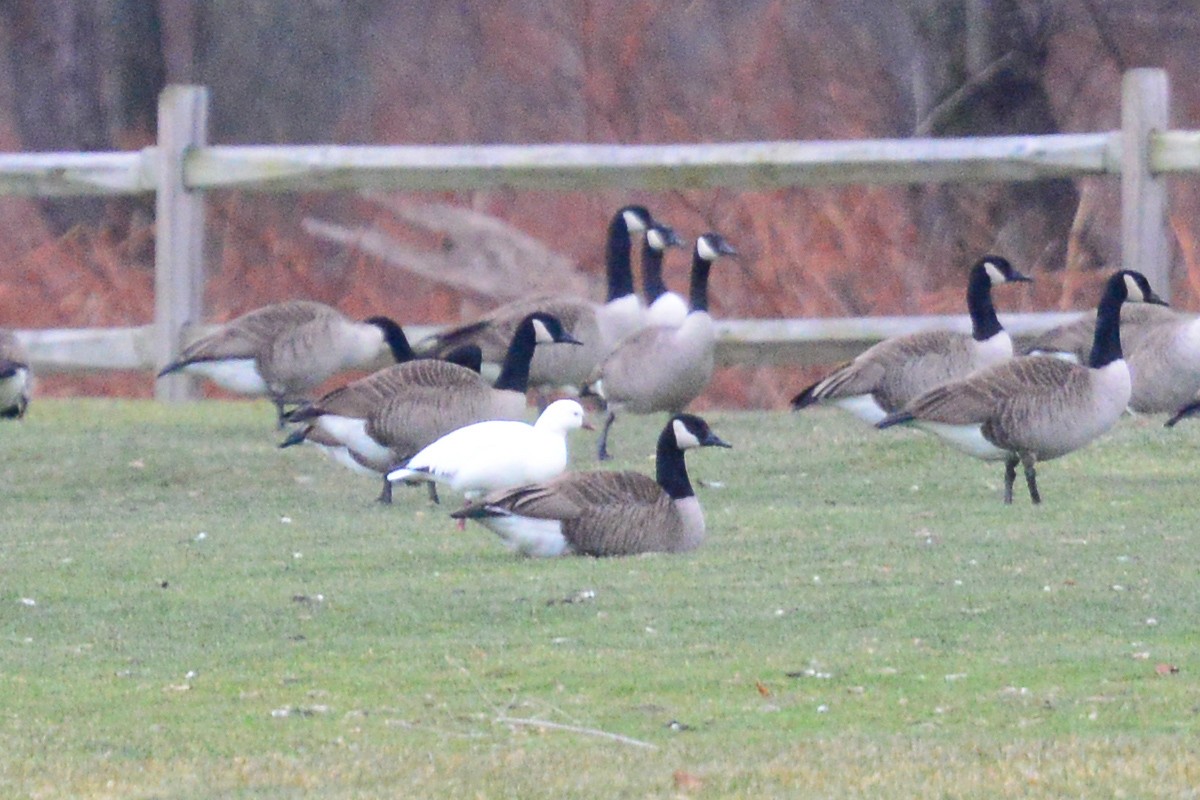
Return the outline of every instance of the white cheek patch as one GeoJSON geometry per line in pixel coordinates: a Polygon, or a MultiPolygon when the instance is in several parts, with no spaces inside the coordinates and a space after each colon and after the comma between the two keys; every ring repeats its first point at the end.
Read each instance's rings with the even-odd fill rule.
{"type": "Polygon", "coordinates": [[[673,432],[677,446],[682,450],[699,447],[701,444],[696,435],[691,432],[683,421],[677,419],[673,421],[673,432]]]}
{"type": "Polygon", "coordinates": [[[1125,275],[1124,279],[1127,295],[1127,300],[1134,302],[1145,302],[1145,296],[1141,288],[1131,275],[1125,275]]]}
{"type": "Polygon", "coordinates": [[[984,268],[992,284],[998,284],[1005,283],[1008,279],[999,267],[993,261],[988,261],[984,263],[984,268]]]}
{"type": "Polygon", "coordinates": [[[550,343],[554,341],[554,338],[544,323],[540,320],[535,318],[532,322],[535,334],[535,341],[538,343],[550,343]]]}
{"type": "Polygon", "coordinates": [[[650,229],[646,234],[646,239],[649,246],[656,250],[660,251],[665,249],[665,239],[661,231],[657,229],[650,229]]]}
{"type": "Polygon", "coordinates": [[[710,261],[715,261],[720,255],[711,243],[708,237],[703,237],[697,238],[696,248],[696,252],[703,260],[710,261]]]}
{"type": "Polygon", "coordinates": [[[631,232],[641,232],[647,230],[644,221],[636,212],[628,210],[623,213],[623,219],[627,229],[631,232]]]}

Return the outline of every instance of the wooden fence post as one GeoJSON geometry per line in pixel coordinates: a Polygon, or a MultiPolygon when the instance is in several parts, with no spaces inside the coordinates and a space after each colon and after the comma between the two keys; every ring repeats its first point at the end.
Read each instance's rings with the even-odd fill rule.
{"type": "MultiPolygon", "coordinates": [[[[158,101],[155,284],[155,355],[158,368],[166,364],[178,353],[186,326],[202,322],[204,278],[204,192],[192,192],[184,184],[184,158],[190,149],[207,144],[208,89],[201,86],[172,85],[164,89],[158,101]]],[[[157,381],[155,395],[160,401],[177,402],[195,399],[198,394],[194,379],[177,373],[157,381]]]]}
{"type": "Polygon", "coordinates": [[[1164,179],[1152,173],[1150,167],[1150,148],[1152,135],[1169,129],[1169,85],[1166,70],[1141,68],[1126,71],[1122,85],[1122,146],[1121,165],[1122,243],[1122,267],[1145,273],[1155,291],[1165,299],[1169,299],[1171,291],[1171,249],[1168,237],[1166,188],[1164,179]]]}

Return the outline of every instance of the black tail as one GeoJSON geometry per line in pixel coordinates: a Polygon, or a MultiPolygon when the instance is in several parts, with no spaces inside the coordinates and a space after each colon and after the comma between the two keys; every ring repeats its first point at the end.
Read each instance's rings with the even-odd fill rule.
{"type": "Polygon", "coordinates": [[[311,403],[306,403],[298,407],[289,411],[282,415],[282,421],[289,423],[295,423],[308,422],[316,419],[324,415],[325,411],[321,408],[311,403]]]}
{"type": "Polygon", "coordinates": [[[1166,421],[1165,426],[1169,428],[1173,427],[1182,420],[1200,413],[1200,399],[1184,406],[1175,413],[1171,418],[1166,421]]]}
{"type": "Polygon", "coordinates": [[[898,411],[888,415],[874,426],[879,429],[884,429],[895,425],[902,424],[913,421],[915,417],[912,413],[904,411],[898,411]]]}
{"type": "Polygon", "coordinates": [[[183,368],[189,362],[178,361],[172,362],[166,366],[157,373],[157,378],[161,378],[165,376],[173,373],[183,368]]]}
{"type": "Polygon", "coordinates": [[[312,429],[310,425],[296,430],[287,436],[283,442],[277,446],[281,449],[299,445],[306,441],[308,435],[312,429]]]}
{"type": "Polygon", "coordinates": [[[819,382],[809,386],[793,397],[791,401],[791,406],[792,410],[800,410],[814,404],[818,401],[813,394],[819,382]]]}

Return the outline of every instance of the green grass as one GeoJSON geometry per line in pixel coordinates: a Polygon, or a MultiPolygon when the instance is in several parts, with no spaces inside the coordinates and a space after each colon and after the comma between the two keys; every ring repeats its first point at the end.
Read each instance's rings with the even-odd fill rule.
{"type": "MultiPolygon", "coordinates": [[[[1199,424],[1165,431],[1157,419],[1126,419],[1098,445],[1041,467],[1042,508],[1000,503],[1001,467],[970,460],[913,431],[874,432],[835,412],[706,415],[734,450],[694,452],[689,462],[704,502],[711,538],[696,554],[618,559],[520,560],[477,526],[461,532],[418,491],[399,491],[395,507],[378,507],[375,483],[346,473],[304,447],[278,451],[268,405],[212,402],[174,408],[139,402],[41,400],[23,423],[1,425],[0,608],[0,796],[9,797],[674,797],[935,797],[1186,796],[1200,786],[1197,663],[1200,573],[1196,551],[1199,424]],[[536,719],[584,730],[507,722],[536,719]]],[[[659,419],[626,418],[613,431],[617,466],[648,470],[659,419]]],[[[573,441],[574,461],[587,467],[595,440],[583,433],[573,441]]]]}

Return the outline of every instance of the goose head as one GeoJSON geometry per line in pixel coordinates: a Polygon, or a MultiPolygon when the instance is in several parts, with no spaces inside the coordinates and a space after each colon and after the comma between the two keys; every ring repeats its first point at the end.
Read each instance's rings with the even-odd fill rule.
{"type": "Polygon", "coordinates": [[[670,419],[670,426],[676,447],[681,450],[712,446],[728,448],[733,448],[730,444],[719,438],[711,429],[706,421],[699,417],[691,414],[677,414],[670,419]]]}
{"type": "Polygon", "coordinates": [[[1015,269],[1008,260],[1002,257],[993,255],[985,255],[972,267],[971,280],[986,280],[989,285],[993,286],[1009,282],[1032,282],[1033,279],[1015,269]]]}
{"type": "Polygon", "coordinates": [[[653,219],[646,207],[639,205],[627,205],[618,210],[614,220],[619,219],[629,233],[644,233],[653,223],[653,219]]]}
{"type": "Polygon", "coordinates": [[[1124,302],[1135,303],[1139,302],[1165,306],[1170,305],[1155,293],[1152,289],[1147,278],[1142,273],[1132,270],[1120,270],[1109,279],[1107,291],[1112,292],[1124,302]]]}
{"type": "Polygon", "coordinates": [[[645,233],[646,246],[660,253],[671,247],[684,247],[686,243],[671,226],[658,222],[654,222],[647,229],[645,233]]]}
{"type": "Polygon", "coordinates": [[[711,263],[723,256],[732,256],[737,255],[737,250],[723,237],[719,233],[709,232],[697,237],[695,248],[695,254],[698,259],[711,263]]]}
{"type": "Polygon", "coordinates": [[[584,344],[571,335],[556,316],[545,312],[535,312],[524,318],[522,326],[527,325],[531,326],[534,334],[534,341],[538,344],[563,343],[579,345],[584,344]]]}
{"type": "Polygon", "coordinates": [[[595,430],[586,420],[584,409],[579,402],[569,399],[560,399],[548,405],[535,422],[535,429],[564,434],[571,430],[578,429],[595,430]]]}

